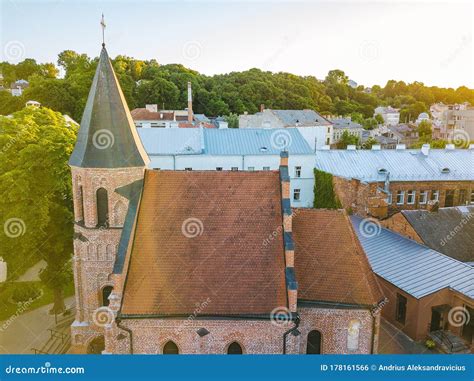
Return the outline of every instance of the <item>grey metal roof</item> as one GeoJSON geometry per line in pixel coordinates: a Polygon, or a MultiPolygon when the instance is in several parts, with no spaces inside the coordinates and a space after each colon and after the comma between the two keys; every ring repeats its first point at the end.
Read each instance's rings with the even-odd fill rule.
{"type": "Polygon", "coordinates": [[[146,150],[149,155],[205,154],[210,155],[279,155],[282,150],[287,150],[291,154],[304,154],[313,155],[312,149],[296,128],[272,129],[246,129],[212,129],[192,128],[188,129],[182,128],[139,128],[138,131],[146,150]]]}
{"type": "Polygon", "coordinates": [[[431,248],[458,260],[464,262],[474,262],[474,205],[472,206],[462,206],[441,208],[436,212],[431,212],[424,210],[403,210],[402,213],[426,245],[431,248]]]}
{"type": "Polygon", "coordinates": [[[374,223],[356,216],[351,216],[352,223],[373,270],[376,274],[397,287],[418,299],[443,289],[450,288],[465,295],[470,298],[474,299],[474,268],[470,266],[384,228],[375,225],[374,223]],[[368,226],[372,224],[373,230],[368,226]]]}
{"type": "Polygon", "coordinates": [[[330,125],[331,123],[325,118],[313,110],[270,110],[276,117],[280,119],[284,126],[295,126],[297,122],[299,126],[320,124],[321,125],[330,125]]]}
{"type": "Polygon", "coordinates": [[[139,138],[128,107],[105,48],[103,47],[81,122],[75,147],[69,161],[70,166],[93,168],[114,168],[147,166],[149,160],[139,138]]]}
{"type": "Polygon", "coordinates": [[[330,120],[333,124],[333,128],[336,129],[361,129],[362,127],[360,124],[353,121],[349,118],[335,118],[330,120]]]}
{"type": "Polygon", "coordinates": [[[368,182],[384,181],[385,177],[378,173],[379,169],[383,168],[390,172],[390,181],[419,181],[423,180],[436,181],[461,180],[474,180],[474,149],[430,149],[426,156],[419,150],[411,150],[401,149],[399,150],[317,150],[316,155],[316,168],[343,178],[353,178],[368,182]],[[449,168],[449,173],[443,173],[442,168],[449,168]]]}
{"type": "Polygon", "coordinates": [[[148,155],[170,155],[199,154],[203,153],[203,129],[199,128],[138,128],[138,133],[148,155]]]}
{"type": "Polygon", "coordinates": [[[312,149],[296,128],[272,129],[266,129],[258,128],[256,129],[247,128],[243,129],[204,129],[205,153],[211,155],[279,155],[282,150],[287,150],[290,155],[299,154],[313,154],[312,149]]]}

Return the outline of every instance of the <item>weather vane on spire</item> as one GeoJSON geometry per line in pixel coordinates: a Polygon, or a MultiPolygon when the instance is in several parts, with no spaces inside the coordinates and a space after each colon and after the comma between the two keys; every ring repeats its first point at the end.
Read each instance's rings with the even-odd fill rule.
{"type": "Polygon", "coordinates": [[[102,46],[105,47],[105,30],[106,26],[104,18],[104,14],[102,12],[102,16],[100,24],[102,28],[102,33],[103,41],[102,46]]]}

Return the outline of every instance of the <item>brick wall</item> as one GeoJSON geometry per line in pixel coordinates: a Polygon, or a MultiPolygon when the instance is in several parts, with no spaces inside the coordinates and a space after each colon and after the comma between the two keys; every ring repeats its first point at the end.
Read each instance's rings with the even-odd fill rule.
{"type": "Polygon", "coordinates": [[[76,313],[75,320],[71,328],[73,351],[83,352],[92,338],[101,335],[102,330],[94,326],[94,313],[102,304],[102,289],[106,286],[113,286],[114,282],[111,277],[123,224],[128,206],[128,199],[116,193],[115,189],[133,182],[143,177],[144,168],[100,169],[80,168],[72,167],[73,194],[75,223],[74,230],[75,234],[73,263],[76,305],[76,313]],[[97,214],[96,193],[99,188],[106,188],[108,196],[108,227],[97,227],[97,214]]]}
{"type": "Polygon", "coordinates": [[[369,215],[376,217],[383,218],[388,214],[392,214],[400,210],[425,209],[428,205],[420,203],[420,191],[428,191],[427,200],[431,200],[432,191],[439,190],[439,206],[444,208],[445,204],[447,191],[454,190],[454,196],[453,201],[454,205],[463,205],[461,191],[464,191],[465,202],[470,201],[471,196],[471,192],[474,192],[474,181],[403,181],[390,182],[389,189],[392,195],[392,203],[388,205],[388,209],[384,209],[384,201],[388,196],[381,190],[385,187],[383,182],[375,183],[365,183],[355,179],[347,179],[334,176],[333,181],[335,191],[344,208],[362,217],[369,215]],[[396,198],[397,191],[404,191],[404,203],[398,206],[396,198]],[[408,204],[408,191],[415,190],[415,196],[413,204],[408,204]]]}
{"type": "MultiPolygon", "coordinates": [[[[277,324],[267,320],[219,320],[193,319],[190,315],[189,319],[137,319],[123,320],[121,325],[133,331],[133,353],[152,354],[162,353],[164,345],[171,340],[178,346],[180,353],[193,354],[225,354],[229,345],[236,340],[241,346],[246,354],[281,354],[283,350],[283,333],[295,325],[292,321],[277,324]],[[210,333],[201,338],[196,331],[201,328],[207,329],[210,333]]],[[[321,331],[322,341],[322,353],[345,354],[349,353],[364,354],[370,353],[372,348],[372,334],[374,322],[371,313],[367,310],[336,309],[309,307],[299,307],[301,321],[298,330],[302,333],[296,337],[290,333],[287,337],[287,354],[306,354],[307,338],[310,331],[315,330],[321,331]],[[348,349],[349,335],[352,339],[352,349],[348,349]]],[[[106,335],[106,351],[110,353],[129,353],[130,349],[129,333],[119,328],[114,324],[106,335]]],[[[379,323],[378,315],[375,319],[376,328],[379,323]]]]}

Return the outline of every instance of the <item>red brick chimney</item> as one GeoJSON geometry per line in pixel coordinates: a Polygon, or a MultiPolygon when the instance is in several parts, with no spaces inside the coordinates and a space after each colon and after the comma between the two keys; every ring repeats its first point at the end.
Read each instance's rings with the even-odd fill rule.
{"type": "Polygon", "coordinates": [[[194,122],[193,121],[193,117],[192,98],[192,93],[191,82],[188,82],[188,121],[190,123],[194,122]]]}

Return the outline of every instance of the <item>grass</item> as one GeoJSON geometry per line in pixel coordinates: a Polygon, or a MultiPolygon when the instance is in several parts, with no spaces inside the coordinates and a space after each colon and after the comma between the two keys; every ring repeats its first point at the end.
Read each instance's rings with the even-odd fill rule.
{"type": "MultiPolygon", "coordinates": [[[[54,298],[52,290],[47,287],[40,281],[36,281],[34,282],[8,282],[0,286],[0,321],[4,321],[17,314],[21,314],[35,309],[48,304],[53,303],[53,298],[54,298]],[[31,302],[24,303],[22,306],[12,303],[12,296],[16,289],[20,287],[24,287],[24,284],[29,284],[33,287],[40,289],[42,293],[41,296],[31,302]]],[[[66,286],[63,296],[68,297],[74,295],[74,288],[73,281],[66,286]]]]}

